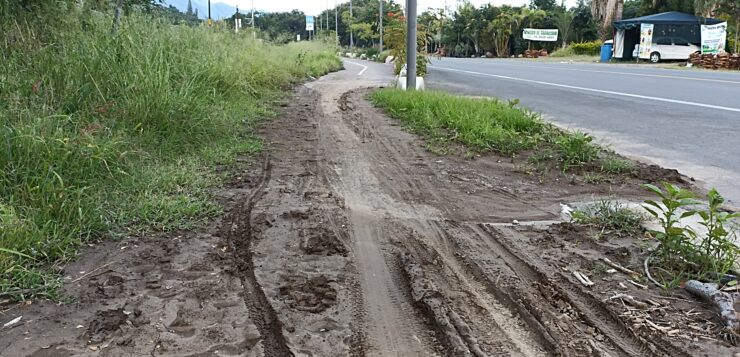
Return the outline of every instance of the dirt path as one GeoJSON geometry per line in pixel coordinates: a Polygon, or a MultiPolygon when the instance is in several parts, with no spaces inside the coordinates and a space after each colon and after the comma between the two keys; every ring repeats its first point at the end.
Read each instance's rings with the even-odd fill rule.
{"type": "MultiPolygon", "coordinates": [[[[438,156],[425,151],[424,143],[367,103],[368,87],[384,85],[390,80],[387,66],[373,65],[361,76],[349,69],[299,87],[284,107],[282,115],[261,129],[270,149],[247,169],[237,172],[228,187],[218,193],[227,211],[223,218],[198,231],[100,244],[67,268],[64,292],[76,302],[60,306],[47,302],[19,305],[3,311],[3,321],[23,315],[22,324],[0,331],[0,356],[225,356],[660,356],[729,355],[732,349],[724,344],[678,341],[638,322],[645,317],[604,299],[619,289],[624,278],[590,273],[598,283],[596,288],[585,288],[570,274],[575,270],[587,271],[603,255],[630,265],[629,242],[582,242],[583,232],[571,226],[558,224],[561,203],[591,200],[617,193],[622,199],[641,197],[637,178],[588,186],[574,179],[541,181],[518,170],[516,163],[494,156],[469,160],[454,155],[438,156]]],[[[717,318],[704,306],[697,304],[670,305],[673,300],[661,300],[648,317],[660,323],[676,323],[666,311],[707,321],[717,318]]],[[[697,324],[691,328],[710,331],[711,324],[697,324]]],[[[679,325],[692,325],[695,320],[680,320],[679,325]]],[[[626,292],[640,296],[647,294],[633,289],[626,292]]]]}

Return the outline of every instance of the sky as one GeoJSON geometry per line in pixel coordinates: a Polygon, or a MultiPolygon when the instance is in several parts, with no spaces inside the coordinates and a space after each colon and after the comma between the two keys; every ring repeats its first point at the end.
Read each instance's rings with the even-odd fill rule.
{"type": "MultiPolygon", "coordinates": [[[[307,14],[318,14],[324,9],[334,7],[335,0],[254,0],[254,9],[272,12],[277,12],[290,11],[297,8],[307,14]]],[[[489,3],[497,6],[505,4],[520,6],[529,3],[529,0],[495,0],[491,1],[477,0],[470,0],[476,7],[489,3]]],[[[443,8],[445,5],[445,0],[417,0],[418,12],[420,13],[429,8],[443,8]]],[[[213,0],[218,2],[222,2],[237,6],[241,9],[250,9],[252,5],[252,0],[213,0]]],[[[446,0],[452,11],[455,9],[457,2],[456,0],[446,0]]],[[[395,0],[403,6],[405,5],[405,0],[395,0]]],[[[347,3],[347,0],[335,1],[338,3],[347,3]]],[[[574,0],[566,1],[566,3],[576,2],[574,0]]]]}

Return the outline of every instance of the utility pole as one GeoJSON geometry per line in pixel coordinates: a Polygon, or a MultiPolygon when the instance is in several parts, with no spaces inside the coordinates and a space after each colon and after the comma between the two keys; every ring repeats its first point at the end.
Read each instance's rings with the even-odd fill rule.
{"type": "Polygon", "coordinates": [[[251,18],[253,33],[255,28],[254,12],[255,8],[254,7],[254,0],[251,1],[252,9],[251,14],[251,18]]]}
{"type": "Polygon", "coordinates": [[[383,31],[384,33],[383,24],[383,0],[380,0],[379,5],[379,32],[380,36],[379,43],[379,52],[383,52],[383,31]]]}
{"type": "Polygon", "coordinates": [[[339,42],[338,25],[338,7],[337,0],[335,0],[335,35],[336,45],[339,46],[339,42]]]}
{"type": "Polygon", "coordinates": [[[417,26],[416,22],[417,4],[417,0],[406,0],[407,24],[407,39],[406,43],[407,47],[406,55],[407,69],[406,89],[409,91],[416,89],[416,74],[417,40],[417,26]]]}
{"type": "Polygon", "coordinates": [[[353,11],[352,0],[350,0],[350,25],[349,23],[350,31],[350,48],[354,48],[353,33],[351,26],[353,22],[353,11]]]}
{"type": "Polygon", "coordinates": [[[211,0],[208,0],[208,25],[210,26],[212,25],[211,8],[211,0]]]}

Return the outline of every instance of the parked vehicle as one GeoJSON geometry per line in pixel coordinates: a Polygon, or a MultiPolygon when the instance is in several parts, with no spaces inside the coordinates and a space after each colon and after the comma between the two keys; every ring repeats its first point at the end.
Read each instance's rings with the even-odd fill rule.
{"type": "Polygon", "coordinates": [[[680,37],[658,37],[653,40],[649,60],[654,63],[656,63],[662,60],[687,60],[692,53],[700,51],[700,47],[680,37]]]}

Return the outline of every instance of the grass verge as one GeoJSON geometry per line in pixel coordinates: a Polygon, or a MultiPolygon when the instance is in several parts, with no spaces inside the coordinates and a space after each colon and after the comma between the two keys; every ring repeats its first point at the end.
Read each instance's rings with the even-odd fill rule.
{"type": "Polygon", "coordinates": [[[631,163],[619,159],[592,143],[592,137],[582,132],[566,132],[558,129],[542,120],[539,114],[520,108],[517,101],[504,102],[496,99],[463,97],[435,91],[403,91],[395,89],[381,89],[374,92],[371,98],[375,105],[385,110],[390,116],[399,119],[409,130],[426,137],[428,150],[438,153],[448,153],[447,145],[455,143],[464,145],[467,149],[482,153],[493,152],[512,157],[518,155],[526,157],[529,165],[537,172],[547,172],[553,165],[563,172],[576,169],[607,174],[624,174],[632,171],[631,163]]]}
{"type": "Polygon", "coordinates": [[[263,144],[250,130],[259,119],[272,116],[275,101],[285,94],[283,89],[310,76],[316,77],[342,67],[334,48],[317,43],[298,43],[282,46],[267,45],[246,35],[237,35],[224,30],[176,26],[135,12],[123,18],[118,36],[110,35],[111,16],[100,12],[71,9],[68,14],[46,21],[20,16],[0,24],[4,38],[0,45],[0,187],[0,295],[21,298],[54,295],[60,280],[56,274],[66,262],[74,258],[83,244],[108,236],[123,236],[155,230],[164,231],[187,228],[221,211],[208,192],[225,178],[211,168],[232,163],[237,155],[259,152],[263,144]]]}

